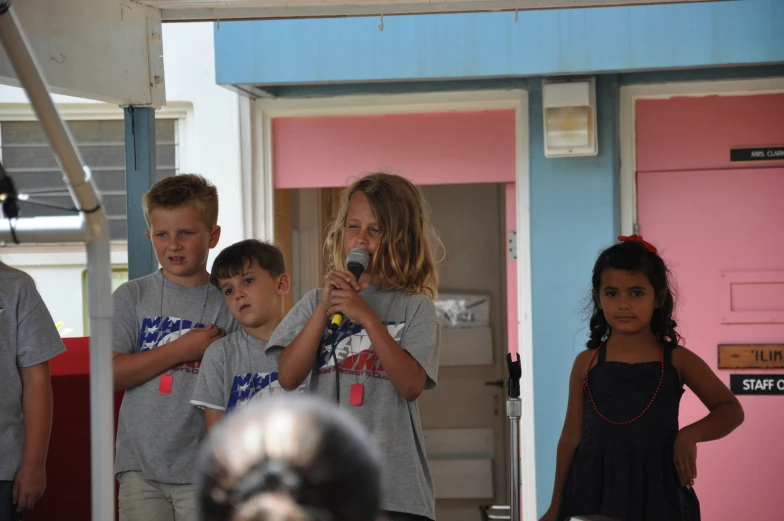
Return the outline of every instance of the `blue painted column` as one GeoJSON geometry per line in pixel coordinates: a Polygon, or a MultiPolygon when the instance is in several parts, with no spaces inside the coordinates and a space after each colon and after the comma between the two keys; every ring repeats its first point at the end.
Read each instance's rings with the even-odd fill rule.
{"type": "Polygon", "coordinates": [[[127,223],[129,280],[135,279],[153,272],[159,267],[150,241],[146,236],[147,226],[143,215],[142,198],[156,180],[156,148],[155,125],[155,109],[150,107],[138,107],[130,106],[124,108],[125,131],[127,223]]]}
{"type": "Polygon", "coordinates": [[[557,446],[566,411],[570,370],[576,355],[582,351],[587,337],[587,323],[582,308],[589,302],[592,267],[601,249],[612,244],[618,233],[618,122],[619,87],[617,75],[597,76],[597,120],[599,155],[591,157],[549,158],[544,157],[542,91],[540,78],[530,80],[529,99],[530,189],[532,294],[535,438],[537,515],[541,516],[548,509],[553,489],[557,446]]]}

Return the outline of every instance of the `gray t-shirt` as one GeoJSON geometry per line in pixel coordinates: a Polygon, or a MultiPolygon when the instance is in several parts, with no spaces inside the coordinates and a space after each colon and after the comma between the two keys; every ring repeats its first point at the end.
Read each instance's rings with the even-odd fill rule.
{"type": "Polygon", "coordinates": [[[63,352],[65,348],[47,308],[40,296],[31,277],[20,271],[0,264],[0,381],[2,388],[0,392],[0,481],[13,481],[23,456],[24,438],[22,383],[19,368],[31,367],[45,362],[63,352]]]}
{"type": "MultiPolygon", "coordinates": [[[[191,403],[195,407],[217,409],[229,412],[248,403],[252,399],[260,399],[264,397],[286,392],[278,383],[278,362],[265,354],[267,343],[250,335],[245,330],[241,329],[213,343],[204,355],[191,403]]],[[[303,391],[307,389],[307,381],[298,389],[303,391]]]]}
{"type": "MultiPolygon", "coordinates": [[[[368,429],[384,456],[383,496],[382,509],[420,515],[435,519],[434,488],[427,460],[417,404],[404,399],[389,380],[365,330],[346,319],[336,334],[335,353],[339,367],[339,391],[340,407],[348,410],[368,429]],[[358,406],[349,405],[351,389],[354,384],[364,385],[363,402],[358,406]]],[[[386,326],[393,339],[414,358],[425,371],[427,378],[425,389],[432,389],[436,385],[439,353],[440,331],[433,302],[424,295],[408,295],[401,291],[379,291],[372,286],[360,293],[365,303],[386,326]]],[[[311,317],[321,298],[321,288],[308,292],[296,305],[276,329],[268,343],[267,353],[278,358],[284,347],[290,344],[311,317]]],[[[335,401],[337,397],[336,388],[335,360],[325,335],[321,340],[311,379],[311,387],[315,393],[335,401]]]]}
{"type": "MultiPolygon", "coordinates": [[[[165,483],[180,484],[191,484],[196,482],[195,468],[200,444],[205,435],[203,412],[189,405],[201,364],[200,360],[175,366],[165,373],[172,376],[171,392],[165,395],[160,390],[160,376],[125,391],[119,415],[116,449],[115,474],[127,471],[140,471],[145,478],[165,483]]],[[[190,330],[212,324],[231,332],[238,327],[225,304],[222,294],[213,286],[183,287],[164,279],[160,271],[121,285],[114,293],[113,350],[121,354],[139,353],[172,342],[190,330]]]]}

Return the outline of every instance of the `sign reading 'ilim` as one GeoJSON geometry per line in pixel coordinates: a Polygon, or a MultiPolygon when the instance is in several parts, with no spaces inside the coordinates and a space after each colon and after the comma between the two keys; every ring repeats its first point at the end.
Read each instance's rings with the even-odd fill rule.
{"type": "Polygon", "coordinates": [[[729,344],[718,346],[719,353],[719,369],[749,369],[753,368],[776,369],[784,368],[784,344],[729,344]]]}

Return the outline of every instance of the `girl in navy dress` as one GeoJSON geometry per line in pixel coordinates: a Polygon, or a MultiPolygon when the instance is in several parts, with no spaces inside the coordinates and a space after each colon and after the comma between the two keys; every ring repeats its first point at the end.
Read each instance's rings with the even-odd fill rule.
{"type": "Polygon", "coordinates": [[[703,360],[683,346],[673,318],[675,301],[669,282],[669,271],[655,247],[637,235],[619,238],[620,242],[601,253],[593,269],[592,286],[593,308],[587,349],[577,356],[571,373],[566,418],[558,446],[555,482],[551,505],[540,521],[562,521],[573,516],[603,515],[621,521],[700,521],[699,503],[693,487],[697,474],[697,444],[725,437],[743,422],[744,414],[738,400],[703,360]],[[679,404],[685,385],[693,391],[709,411],[705,418],[679,429],[679,404]]]}

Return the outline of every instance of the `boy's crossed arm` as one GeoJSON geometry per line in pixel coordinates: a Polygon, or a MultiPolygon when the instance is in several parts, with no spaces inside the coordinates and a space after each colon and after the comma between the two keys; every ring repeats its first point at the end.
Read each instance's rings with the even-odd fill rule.
{"type": "Polygon", "coordinates": [[[113,351],[113,366],[114,386],[115,390],[122,390],[137,386],[150,380],[171,368],[179,364],[192,361],[201,360],[208,346],[215,340],[224,336],[226,332],[214,325],[202,328],[192,329],[176,340],[153,349],[138,353],[124,354],[113,351]]]}
{"type": "Polygon", "coordinates": [[[210,430],[214,424],[221,420],[226,413],[226,408],[228,401],[228,396],[224,396],[225,352],[221,345],[217,345],[204,354],[191,401],[191,405],[203,410],[206,429],[210,430]]]}
{"type": "Polygon", "coordinates": [[[204,409],[204,414],[206,430],[209,432],[213,426],[221,420],[225,415],[225,411],[206,407],[204,409]]]}

